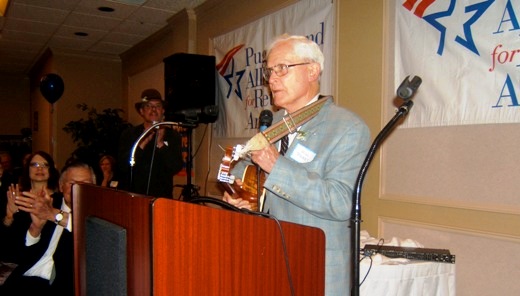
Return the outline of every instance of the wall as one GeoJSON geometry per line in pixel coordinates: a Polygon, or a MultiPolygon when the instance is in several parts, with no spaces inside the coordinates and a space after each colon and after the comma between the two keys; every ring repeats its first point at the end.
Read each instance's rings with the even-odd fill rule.
{"type": "MultiPolygon", "coordinates": [[[[382,42],[383,38],[383,13],[381,1],[338,1],[338,29],[337,33],[338,39],[338,73],[337,78],[338,92],[337,96],[339,104],[354,111],[362,117],[370,128],[373,140],[382,126],[381,109],[383,74],[382,70],[383,54],[382,42]]],[[[377,199],[379,195],[378,184],[380,176],[379,171],[380,164],[377,153],[366,175],[362,193],[362,216],[363,220],[362,229],[367,229],[373,236],[378,236],[377,221],[377,199]]]]}
{"type": "MultiPolygon", "coordinates": [[[[52,105],[48,103],[42,95],[39,88],[40,81],[43,76],[48,73],[54,73],[54,58],[51,51],[48,50],[40,59],[30,75],[30,113],[32,132],[32,152],[44,151],[52,155],[54,154],[52,142],[54,141],[53,129],[53,122],[55,122],[55,113],[52,105]]],[[[56,161],[55,155],[54,160],[56,161]]]]}
{"type": "MultiPolygon", "coordinates": [[[[80,57],[54,53],[50,57],[46,57],[42,60],[43,68],[33,75],[33,83],[31,91],[31,113],[38,112],[38,131],[33,131],[33,151],[43,150],[49,152],[53,157],[58,167],[60,169],[76,147],[76,144],[72,142],[72,137],[63,131],[63,127],[70,121],[85,118],[87,114],[76,107],[76,105],[84,103],[101,111],[106,108],[121,108],[122,103],[121,88],[121,63],[116,60],[80,57]],[[39,90],[39,78],[48,73],[57,73],[64,81],[64,92],[60,99],[52,105],[45,100],[39,90]]],[[[32,122],[33,127],[36,122],[32,122]]]]}
{"type": "Polygon", "coordinates": [[[22,156],[29,151],[31,143],[30,139],[24,134],[23,138],[20,130],[30,128],[30,116],[29,83],[29,79],[24,76],[16,76],[16,77],[0,75],[0,100],[1,104],[0,127],[0,151],[10,151],[15,166],[19,164],[18,160],[21,160],[22,156]]]}
{"type": "MultiPolygon", "coordinates": [[[[520,256],[514,250],[520,248],[520,221],[517,207],[504,207],[507,198],[511,204],[518,191],[518,184],[513,176],[518,176],[518,170],[511,158],[519,144],[518,124],[502,125],[475,125],[433,128],[397,129],[389,137],[377,154],[370,167],[362,194],[363,229],[367,229],[372,236],[384,238],[388,241],[393,237],[415,239],[429,248],[448,249],[457,256],[457,295],[516,295],[520,293],[520,285],[516,279],[520,276],[520,272],[514,267],[520,262],[520,256]],[[497,276],[496,270],[504,271],[497,276]]],[[[368,122],[374,138],[395,113],[392,105],[395,89],[390,82],[393,78],[391,64],[392,57],[390,45],[392,41],[389,32],[391,21],[386,14],[390,1],[367,1],[340,1],[338,32],[339,72],[338,92],[341,104],[354,110],[368,122]]]]}
{"type": "Polygon", "coordinates": [[[56,54],[54,60],[54,68],[60,75],[64,81],[65,87],[64,93],[62,97],[55,105],[56,115],[57,113],[54,133],[57,143],[54,147],[55,155],[55,159],[60,167],[64,164],[67,159],[76,148],[76,144],[72,143],[71,135],[64,132],[63,128],[68,122],[82,118],[87,118],[87,112],[82,112],[76,105],[84,103],[100,112],[107,108],[121,108],[122,104],[121,87],[121,63],[117,60],[111,60],[91,58],[83,58],[60,54],[56,54]]]}
{"type": "MultiPolygon", "coordinates": [[[[163,63],[163,59],[175,53],[181,52],[188,53],[194,53],[191,47],[195,27],[194,22],[194,16],[192,11],[183,10],[169,20],[169,25],[122,55],[122,78],[123,96],[128,99],[122,107],[130,114],[135,113],[134,105],[140,98],[142,90],[136,89],[134,93],[129,93],[129,80],[133,77],[151,68],[157,67],[160,68],[163,63]]],[[[155,80],[155,85],[148,87],[156,87],[164,95],[164,75],[156,77],[150,77],[149,80],[155,80]]],[[[140,123],[139,117],[132,117],[130,121],[134,124],[140,123]]]]}
{"type": "Polygon", "coordinates": [[[3,116],[0,116],[0,135],[20,135],[20,131],[22,128],[26,128],[30,126],[30,114],[29,110],[30,106],[29,93],[29,78],[22,76],[13,77],[9,76],[0,76],[0,90],[3,116]],[[19,115],[17,117],[7,116],[4,115],[17,114],[19,115]]]}

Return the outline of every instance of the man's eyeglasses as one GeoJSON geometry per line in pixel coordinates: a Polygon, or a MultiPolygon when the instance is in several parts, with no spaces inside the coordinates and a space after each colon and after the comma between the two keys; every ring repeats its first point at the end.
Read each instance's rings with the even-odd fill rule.
{"type": "Polygon", "coordinates": [[[28,165],[31,167],[36,168],[45,168],[43,169],[49,168],[49,164],[47,163],[32,162],[28,165]]]}
{"type": "Polygon", "coordinates": [[[263,76],[266,81],[268,81],[271,76],[273,72],[279,77],[281,77],[287,74],[288,72],[288,68],[296,66],[305,65],[310,64],[310,62],[304,62],[306,63],[289,64],[291,65],[282,64],[278,64],[272,67],[263,69],[263,76]]]}
{"type": "Polygon", "coordinates": [[[163,105],[161,104],[153,105],[155,104],[145,104],[143,107],[144,109],[149,110],[154,108],[155,109],[162,109],[163,107],[163,105]]]}

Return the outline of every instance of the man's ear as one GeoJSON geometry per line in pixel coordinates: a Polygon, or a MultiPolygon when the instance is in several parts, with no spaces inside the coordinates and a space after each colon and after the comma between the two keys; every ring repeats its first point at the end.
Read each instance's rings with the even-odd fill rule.
{"type": "Polygon", "coordinates": [[[312,63],[308,66],[309,72],[309,80],[312,81],[318,80],[320,75],[320,65],[317,63],[312,63]]]}

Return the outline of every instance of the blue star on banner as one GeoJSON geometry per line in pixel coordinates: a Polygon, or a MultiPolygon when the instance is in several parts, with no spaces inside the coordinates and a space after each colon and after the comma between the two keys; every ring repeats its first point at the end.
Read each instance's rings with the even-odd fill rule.
{"type": "Polygon", "coordinates": [[[223,76],[227,83],[228,83],[229,87],[226,98],[229,98],[231,94],[231,91],[235,91],[234,92],[241,101],[243,101],[241,89],[240,84],[240,82],[246,70],[242,70],[235,72],[234,67],[235,69],[235,63],[233,58],[231,65],[231,69],[230,74],[228,74],[223,76]]]}

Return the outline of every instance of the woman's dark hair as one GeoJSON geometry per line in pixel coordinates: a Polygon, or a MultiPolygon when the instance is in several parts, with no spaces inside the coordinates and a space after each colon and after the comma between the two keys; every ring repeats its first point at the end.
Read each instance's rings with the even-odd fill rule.
{"type": "Polygon", "coordinates": [[[58,189],[59,173],[55,165],[53,158],[47,153],[43,151],[38,151],[31,154],[27,163],[24,167],[22,174],[20,178],[20,185],[22,190],[26,191],[31,189],[31,181],[29,173],[30,165],[33,158],[38,155],[45,159],[49,166],[49,178],[47,182],[47,188],[54,191],[58,189]]]}

